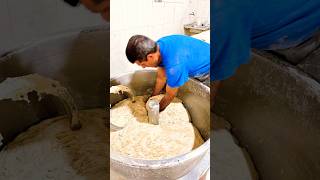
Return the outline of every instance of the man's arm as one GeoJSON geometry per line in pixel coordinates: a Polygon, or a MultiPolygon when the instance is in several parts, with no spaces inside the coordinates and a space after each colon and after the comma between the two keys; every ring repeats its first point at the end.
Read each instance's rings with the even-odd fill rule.
{"type": "Polygon", "coordinates": [[[168,84],[166,87],[166,92],[165,96],[161,99],[160,104],[160,111],[164,110],[171,102],[175,97],[177,93],[179,88],[171,88],[168,84]]]}
{"type": "Polygon", "coordinates": [[[157,70],[157,74],[156,83],[153,91],[152,96],[159,95],[161,91],[165,85],[166,81],[166,78],[165,69],[161,67],[158,67],[157,70]]]}

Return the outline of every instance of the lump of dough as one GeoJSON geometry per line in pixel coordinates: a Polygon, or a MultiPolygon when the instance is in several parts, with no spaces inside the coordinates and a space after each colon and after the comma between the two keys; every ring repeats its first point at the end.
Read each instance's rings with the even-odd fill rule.
{"type": "Polygon", "coordinates": [[[110,87],[110,95],[111,93],[116,94],[123,94],[127,96],[129,99],[130,97],[132,101],[135,101],[134,96],[134,92],[129,87],[122,85],[118,85],[110,87]]]}
{"type": "Polygon", "coordinates": [[[110,111],[110,119],[111,123],[119,127],[124,127],[130,121],[136,121],[143,122],[147,123],[148,121],[147,111],[145,107],[144,98],[143,96],[139,96],[135,97],[136,102],[134,102],[128,99],[123,100],[118,103],[115,106],[114,105],[110,111]]]}
{"type": "MultiPolygon", "coordinates": [[[[190,117],[188,113],[188,112],[183,105],[181,100],[177,98],[174,98],[170,104],[159,114],[159,124],[174,124],[184,122],[190,122],[190,117]]],[[[158,101],[159,103],[164,96],[163,94],[159,94],[161,95],[154,96],[150,98],[149,99],[148,101],[152,99],[158,101]]]]}

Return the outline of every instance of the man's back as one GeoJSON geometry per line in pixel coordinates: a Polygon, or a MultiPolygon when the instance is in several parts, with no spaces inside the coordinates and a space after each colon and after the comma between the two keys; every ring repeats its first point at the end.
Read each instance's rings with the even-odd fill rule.
{"type": "Polygon", "coordinates": [[[182,35],[171,35],[159,39],[157,42],[158,46],[159,44],[162,61],[160,65],[166,69],[166,73],[168,81],[168,84],[172,87],[177,87],[183,85],[187,81],[189,76],[194,76],[209,73],[210,67],[210,45],[207,43],[197,39],[190,37],[182,35]]]}

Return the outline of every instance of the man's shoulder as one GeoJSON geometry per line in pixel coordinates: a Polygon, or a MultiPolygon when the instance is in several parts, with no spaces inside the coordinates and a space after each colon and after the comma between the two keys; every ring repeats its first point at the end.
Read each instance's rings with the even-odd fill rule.
{"type": "Polygon", "coordinates": [[[175,40],[173,39],[187,39],[191,37],[181,34],[172,34],[174,35],[169,35],[161,37],[158,41],[175,40]]]}

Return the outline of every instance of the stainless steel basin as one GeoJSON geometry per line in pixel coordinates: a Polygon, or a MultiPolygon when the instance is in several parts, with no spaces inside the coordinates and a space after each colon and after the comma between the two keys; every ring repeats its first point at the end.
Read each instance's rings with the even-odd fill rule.
{"type": "Polygon", "coordinates": [[[219,89],[216,105],[214,109],[217,114],[222,116],[231,123],[233,135],[238,139],[241,146],[247,150],[261,179],[275,179],[288,180],[311,179],[319,179],[320,173],[320,84],[305,74],[294,67],[266,54],[254,53],[250,64],[242,66],[237,72],[235,76],[223,82],[221,89],[219,89]]]}
{"type": "MultiPolygon", "coordinates": [[[[159,160],[150,160],[134,159],[110,152],[111,169],[122,175],[129,179],[172,179],[176,179],[188,173],[203,157],[210,147],[210,89],[206,86],[196,81],[191,79],[179,90],[178,96],[183,102],[190,114],[193,124],[197,127],[205,141],[201,146],[186,154],[169,159],[159,160]]],[[[142,71],[138,71],[113,78],[111,80],[110,86],[122,84],[127,86],[133,89],[137,95],[145,95],[148,89],[152,89],[154,85],[156,76],[156,72],[151,70],[146,70],[142,71]]]]}
{"type": "MultiPolygon", "coordinates": [[[[0,58],[0,83],[6,79],[12,77],[18,77],[32,74],[36,74],[60,82],[60,84],[68,89],[72,95],[74,102],[80,110],[106,106],[105,90],[108,77],[109,45],[109,30],[108,26],[98,26],[55,35],[39,41],[31,42],[22,48],[11,52],[0,58]]],[[[14,100],[9,97],[0,99],[0,132],[4,139],[4,144],[8,143],[17,135],[36,123],[40,122],[41,120],[61,115],[66,113],[57,99],[50,97],[40,99],[36,92],[26,93],[25,98],[30,100],[30,103],[22,100],[14,100]]]]}

